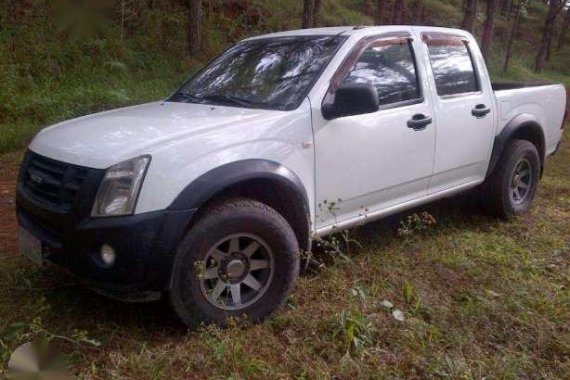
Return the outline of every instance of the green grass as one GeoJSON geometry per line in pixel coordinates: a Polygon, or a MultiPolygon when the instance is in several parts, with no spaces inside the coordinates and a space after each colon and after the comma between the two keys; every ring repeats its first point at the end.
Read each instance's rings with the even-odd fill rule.
{"type": "MultiPolygon", "coordinates": [[[[567,138],[559,154],[550,159],[532,212],[508,223],[486,216],[467,195],[450,199],[349,232],[362,246],[343,250],[345,255],[317,253],[321,267],[302,277],[283,311],[264,324],[239,324],[223,330],[210,326],[188,332],[173,319],[164,303],[131,305],[105,299],[80,286],[67,276],[52,268],[39,269],[16,254],[15,233],[4,235],[0,248],[0,345],[4,361],[17,345],[35,337],[66,336],[74,342],[60,342],[66,359],[76,373],[87,379],[147,379],[180,378],[212,379],[449,378],[547,379],[566,378],[570,369],[570,201],[570,145],[567,138]],[[437,224],[411,223],[405,235],[398,234],[407,215],[424,212],[432,214],[437,224]],[[394,309],[402,310],[405,320],[400,322],[392,316],[394,309]],[[393,304],[392,310],[381,303],[386,300],[393,304]]],[[[19,153],[0,156],[5,171],[0,179],[11,194],[19,153]]],[[[13,207],[5,203],[2,210],[13,207]]]]}

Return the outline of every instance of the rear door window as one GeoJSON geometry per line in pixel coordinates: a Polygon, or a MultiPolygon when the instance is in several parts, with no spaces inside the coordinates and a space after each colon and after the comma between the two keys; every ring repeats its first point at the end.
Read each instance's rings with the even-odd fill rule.
{"type": "Polygon", "coordinates": [[[468,45],[465,41],[458,39],[453,39],[428,39],[425,41],[428,47],[430,60],[437,90],[438,96],[447,96],[478,92],[480,89],[476,72],[468,45]]]}

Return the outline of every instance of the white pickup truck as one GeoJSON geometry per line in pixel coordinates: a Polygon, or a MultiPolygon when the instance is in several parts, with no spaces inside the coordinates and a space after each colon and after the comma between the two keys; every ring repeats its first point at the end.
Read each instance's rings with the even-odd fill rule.
{"type": "Polygon", "coordinates": [[[22,252],[39,263],[49,261],[68,269],[91,286],[111,296],[132,301],[168,296],[179,319],[191,326],[203,321],[224,324],[228,317],[245,315],[259,321],[277,311],[291,292],[299,271],[300,252],[310,250],[312,239],[478,186],[495,213],[508,219],[529,209],[548,156],[555,152],[561,139],[567,97],[563,85],[493,85],[475,39],[466,31],[430,27],[388,26],[384,27],[337,27],[284,32],[249,38],[231,46],[166,100],[82,117],[44,129],[33,139],[23,161],[18,186],[17,204],[22,252]]]}

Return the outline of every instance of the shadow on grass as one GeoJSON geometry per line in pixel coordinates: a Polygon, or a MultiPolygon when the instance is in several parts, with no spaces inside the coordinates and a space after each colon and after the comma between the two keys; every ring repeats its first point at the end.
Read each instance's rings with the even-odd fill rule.
{"type": "MultiPolygon", "coordinates": [[[[176,319],[167,300],[163,299],[158,301],[142,303],[129,303],[116,300],[103,296],[89,288],[84,284],[74,279],[71,275],[60,269],[52,266],[45,266],[39,273],[35,271],[23,275],[30,275],[25,287],[19,286],[14,287],[15,292],[14,297],[25,303],[24,309],[29,309],[30,314],[38,312],[45,326],[53,326],[61,330],[75,329],[88,331],[95,334],[113,335],[117,332],[128,337],[129,331],[140,337],[141,333],[149,336],[157,331],[180,335],[186,331],[185,326],[176,319]],[[33,297],[42,301],[39,305],[30,301],[33,297]]],[[[15,305],[20,301],[15,300],[15,305]]]]}
{"type": "MultiPolygon", "coordinates": [[[[407,217],[415,214],[419,215],[426,212],[434,218],[436,223],[428,228],[431,235],[436,235],[449,233],[451,229],[458,230],[471,230],[486,231],[502,222],[499,218],[495,217],[483,206],[480,196],[475,189],[461,194],[449,197],[384,217],[384,218],[358,226],[350,230],[348,235],[351,243],[347,249],[339,230],[336,235],[344,254],[350,256],[359,255],[364,247],[389,247],[401,242],[400,230],[407,217]]],[[[329,266],[335,264],[335,252],[331,252],[331,247],[329,243],[321,244],[313,244],[312,252],[314,260],[305,273],[307,275],[316,274],[319,265],[329,266]]]]}

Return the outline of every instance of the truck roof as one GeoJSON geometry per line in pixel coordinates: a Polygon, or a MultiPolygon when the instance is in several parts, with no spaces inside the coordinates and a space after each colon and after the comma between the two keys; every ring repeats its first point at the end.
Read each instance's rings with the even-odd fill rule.
{"type": "Polygon", "coordinates": [[[406,30],[410,31],[415,30],[420,30],[423,32],[444,32],[465,35],[469,33],[459,29],[435,27],[423,26],[397,25],[369,26],[362,25],[360,26],[349,26],[329,27],[317,28],[301,29],[278,32],[255,36],[245,39],[248,40],[267,38],[302,36],[330,35],[359,36],[363,36],[376,34],[385,32],[400,31],[406,30]]]}

